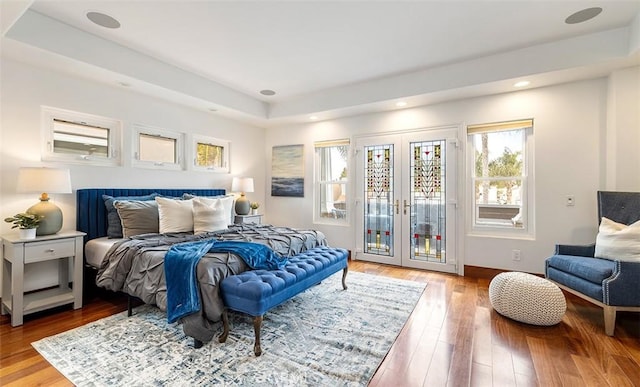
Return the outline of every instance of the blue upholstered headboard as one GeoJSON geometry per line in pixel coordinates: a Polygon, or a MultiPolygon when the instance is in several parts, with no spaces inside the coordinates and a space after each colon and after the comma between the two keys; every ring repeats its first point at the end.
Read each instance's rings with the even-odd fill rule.
{"type": "Polygon", "coordinates": [[[225,189],[150,189],[128,188],[118,189],[104,188],[77,189],[77,203],[76,226],[77,230],[87,233],[85,241],[106,236],[107,226],[106,209],[102,195],[119,196],[139,196],[157,193],[164,196],[173,197],[179,197],[186,193],[202,196],[206,196],[225,195],[225,189]]]}

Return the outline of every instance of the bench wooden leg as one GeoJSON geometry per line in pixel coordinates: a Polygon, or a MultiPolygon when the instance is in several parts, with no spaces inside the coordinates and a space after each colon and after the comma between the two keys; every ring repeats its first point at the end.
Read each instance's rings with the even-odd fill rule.
{"type": "Polygon", "coordinates": [[[348,266],[343,269],[342,284],[344,290],[347,290],[348,288],[346,284],[346,279],[348,271],[348,266]]]}
{"type": "Polygon", "coordinates": [[[198,349],[202,347],[204,343],[203,342],[199,340],[194,338],[194,340],[192,341],[194,341],[193,345],[195,349],[198,349]]]}
{"type": "Polygon", "coordinates": [[[609,336],[614,336],[615,325],[616,317],[616,308],[611,306],[604,306],[604,315],[605,333],[609,336]]]}
{"type": "Polygon", "coordinates": [[[254,327],[255,339],[254,350],[255,356],[260,356],[262,351],[261,350],[260,339],[260,335],[261,325],[263,318],[262,316],[255,316],[254,319],[254,327]]]}
{"type": "Polygon", "coordinates": [[[127,317],[131,317],[132,315],[132,308],[133,310],[132,301],[132,297],[131,295],[127,295],[127,317]]]}
{"type": "Polygon", "coordinates": [[[219,341],[220,343],[224,343],[228,337],[229,333],[229,324],[228,315],[226,309],[224,309],[222,314],[223,328],[223,332],[219,337],[219,341]]]}

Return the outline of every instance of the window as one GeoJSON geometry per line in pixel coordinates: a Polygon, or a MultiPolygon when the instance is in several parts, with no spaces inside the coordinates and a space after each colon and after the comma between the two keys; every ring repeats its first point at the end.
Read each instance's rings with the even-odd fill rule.
{"type": "Polygon", "coordinates": [[[533,129],[533,120],[522,120],[489,124],[467,126],[467,130],[469,142],[470,155],[473,154],[471,162],[473,214],[473,225],[474,229],[485,228],[509,229],[527,231],[529,217],[528,210],[532,205],[527,199],[532,196],[527,194],[528,181],[527,140],[533,129]]]}
{"type": "Polygon", "coordinates": [[[348,175],[347,173],[349,145],[349,139],[341,140],[319,142],[315,143],[316,167],[316,185],[315,210],[314,217],[316,221],[324,221],[336,223],[348,223],[347,189],[348,183],[348,175]]]}
{"type": "Polygon", "coordinates": [[[193,170],[199,170],[216,172],[229,173],[229,142],[227,141],[209,137],[194,135],[193,137],[192,146],[194,154],[193,161],[193,170]]]}
{"type": "Polygon", "coordinates": [[[182,169],[182,151],[183,145],[182,134],[175,132],[163,129],[140,125],[134,125],[134,165],[139,167],[176,170],[182,169]]]}
{"type": "Polygon", "coordinates": [[[42,107],[43,148],[42,159],[46,161],[56,161],[73,162],[96,165],[118,165],[120,161],[120,148],[121,122],[118,120],[49,107],[42,107]]]}

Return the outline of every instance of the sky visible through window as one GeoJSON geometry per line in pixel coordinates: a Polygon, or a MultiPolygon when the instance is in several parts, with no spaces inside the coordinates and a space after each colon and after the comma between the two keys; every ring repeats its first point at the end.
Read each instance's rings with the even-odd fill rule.
{"type": "MultiPolygon", "coordinates": [[[[519,129],[517,130],[505,131],[490,133],[488,142],[489,156],[488,160],[491,161],[496,159],[502,156],[506,146],[513,153],[522,152],[523,140],[523,131],[519,129]]],[[[482,147],[481,134],[474,135],[474,146],[477,153],[482,153],[482,147]]],[[[522,153],[521,154],[520,158],[522,157],[522,153]]]]}

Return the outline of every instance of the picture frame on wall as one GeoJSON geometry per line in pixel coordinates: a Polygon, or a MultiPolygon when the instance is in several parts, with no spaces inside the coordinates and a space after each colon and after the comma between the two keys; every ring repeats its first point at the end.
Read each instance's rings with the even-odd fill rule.
{"type": "Polygon", "coordinates": [[[292,145],[274,146],[272,150],[271,196],[296,197],[304,197],[304,145],[292,145]]]}

